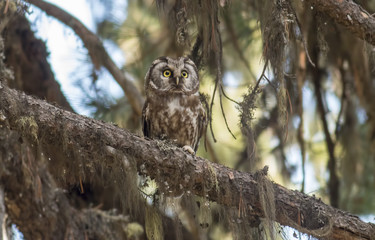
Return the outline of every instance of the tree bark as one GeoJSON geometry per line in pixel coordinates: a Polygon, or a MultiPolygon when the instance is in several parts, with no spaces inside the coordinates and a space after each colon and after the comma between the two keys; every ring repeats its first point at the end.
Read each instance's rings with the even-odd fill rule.
{"type": "MultiPolygon", "coordinates": [[[[92,174],[97,175],[100,171],[109,173],[115,168],[124,168],[125,172],[131,170],[127,167],[133,160],[139,172],[148,175],[158,181],[168,185],[168,192],[190,191],[199,196],[206,197],[210,200],[231,208],[240,208],[243,213],[242,217],[256,216],[265,217],[260,199],[259,190],[266,180],[260,176],[265,173],[250,174],[233,170],[226,167],[186,153],[180,149],[159,141],[151,141],[130,133],[113,125],[91,119],[60,109],[45,102],[8,88],[5,84],[0,84],[0,112],[3,120],[1,124],[20,133],[23,137],[45,148],[54,145],[61,146],[60,150],[69,156],[73,151],[80,151],[80,161],[73,161],[69,162],[77,172],[84,172],[88,178],[92,174]],[[113,158],[114,154],[123,157],[113,158]]],[[[289,190],[272,182],[275,198],[276,214],[274,220],[281,224],[290,226],[303,233],[309,234],[315,237],[329,239],[372,239],[375,234],[375,225],[370,223],[365,223],[355,216],[322,203],[319,199],[294,191],[289,190]]]]}

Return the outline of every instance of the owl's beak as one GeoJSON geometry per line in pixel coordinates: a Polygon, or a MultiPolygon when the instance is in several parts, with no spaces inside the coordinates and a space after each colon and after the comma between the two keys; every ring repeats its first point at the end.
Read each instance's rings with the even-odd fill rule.
{"type": "Polygon", "coordinates": [[[179,77],[174,78],[176,79],[176,85],[178,85],[180,80],[179,81],[179,77]]]}

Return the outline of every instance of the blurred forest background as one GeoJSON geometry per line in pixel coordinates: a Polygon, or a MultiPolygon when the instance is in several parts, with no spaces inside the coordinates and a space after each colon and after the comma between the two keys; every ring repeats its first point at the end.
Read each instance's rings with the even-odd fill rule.
{"type": "MultiPolygon", "coordinates": [[[[277,89],[279,85],[269,67],[266,72],[267,80],[260,81],[262,91],[258,97],[252,125],[255,134],[257,167],[269,165],[271,178],[282,185],[321,197],[325,202],[329,203],[330,193],[328,184],[332,169],[338,178],[336,206],[359,215],[375,214],[375,162],[373,145],[375,130],[375,110],[372,98],[374,83],[374,51],[373,47],[323,16],[317,15],[312,9],[297,1],[295,8],[301,29],[294,22],[294,15],[288,20],[293,23],[290,36],[285,36],[285,51],[284,74],[288,97],[284,104],[287,109],[287,120],[280,119],[277,113],[278,101],[277,89]],[[316,67],[310,64],[303,45],[304,40],[311,58],[316,67]],[[336,162],[334,169],[329,168],[328,161],[336,162]]],[[[124,56],[123,72],[132,79],[143,93],[144,76],[152,61],[160,56],[176,56],[189,55],[199,32],[193,18],[187,13],[186,45],[178,45],[174,21],[170,2],[158,7],[156,1],[89,1],[97,32],[109,48],[113,44],[119,48],[111,47],[114,52],[121,50],[124,56]]],[[[272,7],[261,1],[234,1],[228,2],[222,1],[219,11],[220,30],[223,47],[223,86],[227,96],[240,103],[250,87],[254,86],[261,74],[264,62],[262,36],[260,18],[264,18],[272,7]]],[[[114,97],[104,81],[111,81],[105,70],[96,71],[81,45],[77,57],[83,64],[72,68],[70,76],[82,91],[83,95],[73,97],[71,93],[64,93],[73,101],[72,105],[89,116],[111,122],[140,134],[140,125],[132,117],[132,111],[125,96],[114,97]]],[[[218,97],[215,96],[212,126],[217,143],[215,144],[209,129],[207,135],[212,151],[200,148],[198,155],[230,167],[245,171],[252,171],[246,153],[246,144],[240,128],[240,112],[237,105],[228,99],[222,98],[223,109],[230,129],[236,138],[235,140],[226,128],[218,97]]],[[[201,91],[209,96],[211,101],[215,83],[215,64],[211,58],[200,66],[201,91]]],[[[370,13],[375,7],[375,1],[358,1],[370,13]]],[[[274,47],[282,49],[283,45],[274,47]]]]}
{"type": "MultiPolygon", "coordinates": [[[[375,222],[375,60],[375,48],[326,16],[321,14],[305,1],[269,1],[255,0],[249,1],[127,0],[89,0],[87,5],[92,29],[100,38],[127,78],[131,79],[144,96],[144,76],[152,61],[160,56],[191,56],[199,66],[201,86],[199,90],[207,95],[211,111],[212,128],[207,131],[207,151],[202,141],[197,155],[237,170],[253,172],[268,164],[270,178],[281,185],[321,198],[323,202],[357,215],[366,221],[375,222]],[[203,13],[196,2],[200,2],[209,10],[203,13]]],[[[70,29],[62,25],[61,29],[66,36],[76,38],[76,49],[72,49],[72,59],[63,60],[59,70],[52,64],[52,70],[69,72],[65,80],[56,77],[75,112],[112,123],[141,135],[139,115],[134,112],[126,96],[105,69],[96,69],[83,45],[70,29]],[[74,66],[71,61],[80,63],[74,66]]],[[[49,39],[43,39],[46,33],[57,30],[46,27],[54,20],[32,5],[26,16],[31,22],[32,29],[50,46],[49,39]]],[[[356,0],[355,3],[371,14],[375,11],[375,0],[356,0]]],[[[211,238],[224,239],[214,234],[212,229],[211,238]]],[[[53,49],[48,49],[50,53],[53,58],[53,49]]]]}

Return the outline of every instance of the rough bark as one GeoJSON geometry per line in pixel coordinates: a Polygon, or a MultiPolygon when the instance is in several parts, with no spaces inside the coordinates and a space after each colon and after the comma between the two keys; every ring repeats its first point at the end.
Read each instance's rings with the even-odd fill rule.
{"type": "MultiPolygon", "coordinates": [[[[3,117],[2,124],[18,132],[24,137],[45,148],[52,145],[64,146],[60,149],[67,154],[74,150],[80,152],[81,161],[70,162],[78,172],[84,171],[87,177],[91,174],[97,174],[99,169],[104,172],[110,172],[115,167],[120,167],[126,169],[126,165],[134,161],[139,171],[154,178],[159,182],[168,183],[168,190],[173,192],[190,191],[198,196],[202,196],[225,206],[235,208],[241,208],[246,216],[264,216],[259,198],[259,185],[263,184],[259,177],[259,173],[254,175],[233,170],[198,157],[187,154],[180,149],[157,141],[151,141],[130,133],[115,126],[74,114],[63,110],[42,101],[10,89],[4,85],[0,85],[0,110],[3,117]],[[113,158],[113,154],[123,156],[120,158],[113,158]],[[27,122],[19,122],[24,118],[28,118],[27,122]]],[[[275,221],[316,237],[330,239],[372,239],[375,234],[375,226],[370,223],[365,223],[358,218],[350,214],[328,206],[316,198],[294,191],[289,190],[273,182],[272,186],[275,193],[276,217],[275,221]]]]}
{"type": "Polygon", "coordinates": [[[355,3],[351,0],[308,0],[306,4],[312,6],[313,10],[316,10],[325,14],[332,18],[335,22],[344,26],[348,30],[356,36],[364,40],[373,45],[375,45],[375,18],[361,7],[361,6],[355,3]]]}

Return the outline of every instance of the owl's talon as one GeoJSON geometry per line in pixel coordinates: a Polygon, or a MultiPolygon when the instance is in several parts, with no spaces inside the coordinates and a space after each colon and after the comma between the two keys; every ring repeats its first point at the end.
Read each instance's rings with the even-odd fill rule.
{"type": "Polygon", "coordinates": [[[195,152],[194,151],[190,146],[186,145],[182,147],[184,151],[188,152],[193,155],[195,155],[195,152]]]}

